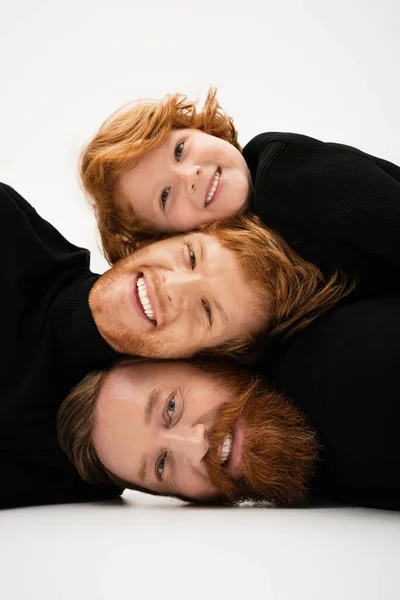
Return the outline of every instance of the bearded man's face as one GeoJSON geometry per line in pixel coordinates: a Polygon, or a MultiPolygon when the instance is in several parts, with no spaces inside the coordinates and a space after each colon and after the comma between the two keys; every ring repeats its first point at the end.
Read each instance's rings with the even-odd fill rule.
{"type": "Polygon", "coordinates": [[[249,374],[221,367],[220,371],[184,362],[163,362],[143,361],[114,369],[106,376],[96,403],[92,435],[93,445],[99,459],[106,469],[120,479],[134,486],[139,486],[162,495],[171,495],[202,502],[227,502],[234,503],[246,500],[267,501],[279,506],[297,503],[305,497],[317,455],[317,444],[314,432],[303,416],[293,405],[249,374]]]}

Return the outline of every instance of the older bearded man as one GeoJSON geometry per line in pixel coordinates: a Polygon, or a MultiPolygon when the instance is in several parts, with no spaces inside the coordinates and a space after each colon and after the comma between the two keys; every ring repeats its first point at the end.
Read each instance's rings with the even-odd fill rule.
{"type": "Polygon", "coordinates": [[[400,361],[400,300],[392,298],[366,300],[338,308],[287,340],[259,369],[269,373],[279,387],[292,397],[293,404],[250,373],[230,371],[221,365],[192,365],[185,363],[125,363],[106,372],[88,376],[64,402],[59,411],[59,438],[62,446],[85,480],[93,482],[117,483],[123,487],[141,488],[154,493],[177,496],[197,501],[236,502],[243,500],[263,500],[277,506],[297,504],[301,501],[336,501],[379,508],[400,509],[400,448],[398,430],[400,415],[397,374],[400,361]]]}
{"type": "Polygon", "coordinates": [[[59,411],[58,424],[60,443],[85,480],[93,482],[114,483],[122,487],[139,488],[155,493],[200,501],[218,501],[235,502],[248,499],[264,499],[280,504],[297,502],[305,497],[317,452],[317,443],[314,431],[296,408],[252,373],[238,369],[237,365],[219,362],[168,362],[140,361],[128,359],[107,372],[88,375],[65,400],[59,411]]]}

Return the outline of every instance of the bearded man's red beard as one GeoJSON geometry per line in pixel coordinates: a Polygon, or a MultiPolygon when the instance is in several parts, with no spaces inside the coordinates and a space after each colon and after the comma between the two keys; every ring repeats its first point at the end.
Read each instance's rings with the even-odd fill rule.
{"type": "Polygon", "coordinates": [[[210,447],[204,460],[212,483],[219,491],[219,496],[212,501],[235,503],[246,501],[265,501],[275,506],[299,504],[306,496],[318,455],[318,444],[315,432],[301,412],[280,394],[253,381],[249,389],[236,400],[223,405],[219,412],[214,425],[208,436],[210,447]],[[227,434],[232,433],[237,423],[243,432],[242,450],[239,464],[232,473],[229,468],[229,461],[226,467],[221,466],[221,447],[227,434]]]}

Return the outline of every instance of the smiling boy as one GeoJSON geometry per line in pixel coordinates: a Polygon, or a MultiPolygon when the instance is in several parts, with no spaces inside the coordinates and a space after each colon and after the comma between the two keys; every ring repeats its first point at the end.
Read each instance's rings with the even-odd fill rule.
{"type": "MultiPolygon", "coordinates": [[[[185,232],[222,219],[248,212],[254,212],[268,228],[273,228],[304,260],[315,264],[327,279],[339,268],[349,281],[358,280],[357,297],[370,297],[382,294],[399,294],[400,241],[400,166],[347,145],[323,141],[295,133],[271,132],[261,133],[248,142],[242,151],[233,121],[220,106],[215,89],[210,88],[202,108],[182,94],[170,94],[161,100],[139,101],[121,109],[108,118],[83,150],[81,161],[81,180],[94,206],[106,258],[112,263],[128,253],[144,240],[155,239],[166,232],[185,232]]],[[[265,115],[260,113],[261,122],[265,122],[265,115]]]]}

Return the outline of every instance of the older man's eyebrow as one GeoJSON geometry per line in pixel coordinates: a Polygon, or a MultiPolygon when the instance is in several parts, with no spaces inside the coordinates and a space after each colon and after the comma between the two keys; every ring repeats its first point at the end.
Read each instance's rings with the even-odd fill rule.
{"type": "MultiPolygon", "coordinates": [[[[160,394],[159,388],[154,388],[148,396],[145,408],[145,424],[149,425],[151,421],[154,409],[158,401],[160,394]]],[[[143,456],[140,463],[138,474],[138,479],[141,484],[144,485],[148,471],[148,467],[149,457],[147,452],[143,456]]]]}
{"type": "Polygon", "coordinates": [[[146,453],[142,458],[140,464],[139,470],[138,473],[138,477],[139,483],[143,486],[145,485],[147,472],[148,470],[148,454],[146,453]]]}
{"type": "Polygon", "coordinates": [[[159,396],[159,390],[158,388],[154,388],[149,395],[147,401],[145,409],[145,425],[149,425],[151,421],[152,415],[154,408],[157,403],[159,396]]]}

